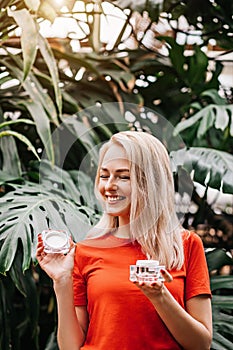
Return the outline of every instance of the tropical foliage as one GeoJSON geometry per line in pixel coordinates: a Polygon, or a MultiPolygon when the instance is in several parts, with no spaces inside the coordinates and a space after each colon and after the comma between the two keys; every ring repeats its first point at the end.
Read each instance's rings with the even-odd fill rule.
{"type": "MultiPolygon", "coordinates": [[[[162,140],[169,150],[173,167],[177,191],[181,198],[180,212],[184,225],[196,227],[203,223],[223,232],[222,246],[228,250],[232,247],[232,216],[223,210],[220,214],[216,214],[212,203],[207,202],[207,192],[210,187],[227,194],[233,194],[233,142],[232,95],[220,84],[219,77],[223,68],[224,57],[232,47],[232,4],[231,0],[193,1],[98,1],[68,1],[65,9],[50,0],[2,0],[0,15],[0,185],[1,218],[0,231],[0,329],[0,349],[22,349],[27,345],[32,349],[55,349],[56,310],[50,282],[35,263],[35,249],[38,232],[47,227],[67,227],[76,241],[81,240],[90,225],[98,218],[100,209],[93,195],[93,180],[99,146],[114,132],[131,128],[151,132],[162,140]],[[55,23],[57,18],[72,19],[82,34],[78,40],[70,30],[64,38],[45,38],[40,31],[42,23],[55,23]],[[109,13],[109,7],[120,18],[121,24],[119,31],[107,43],[101,35],[101,21],[111,22],[115,17],[109,13]],[[224,50],[216,58],[208,57],[204,48],[210,43],[210,39],[215,39],[217,45],[224,50]],[[187,42],[198,33],[202,41],[192,45],[191,50],[187,42]],[[169,31],[163,32],[157,24],[161,21],[169,23],[169,31]],[[203,185],[206,189],[203,197],[198,194],[196,184],[203,185]],[[195,215],[188,210],[190,200],[197,208],[195,215]],[[182,201],[187,193],[189,199],[184,209],[182,201]],[[181,17],[186,19],[185,30],[180,24],[181,17]],[[183,44],[177,42],[180,34],[185,38],[183,44]]],[[[218,301],[218,290],[224,288],[232,290],[232,278],[212,277],[214,312],[216,316],[220,309],[226,319],[225,323],[215,316],[215,335],[212,349],[230,349],[232,341],[230,334],[232,310],[229,306],[230,296],[218,301]]]]}
{"type": "Polygon", "coordinates": [[[232,276],[226,275],[219,275],[218,273],[222,267],[228,265],[233,266],[233,260],[231,256],[225,251],[221,249],[211,249],[206,251],[206,256],[210,274],[214,274],[211,277],[212,302],[213,318],[213,334],[212,349],[216,350],[225,349],[230,349],[232,346],[232,318],[233,306],[232,301],[233,281],[232,276]]]}

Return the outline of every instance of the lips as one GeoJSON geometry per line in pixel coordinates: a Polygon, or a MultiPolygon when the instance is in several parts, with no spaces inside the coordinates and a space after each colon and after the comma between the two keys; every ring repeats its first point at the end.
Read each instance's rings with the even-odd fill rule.
{"type": "Polygon", "coordinates": [[[113,204],[111,203],[116,203],[116,202],[124,200],[126,197],[122,196],[106,196],[106,198],[107,202],[113,204]]]}

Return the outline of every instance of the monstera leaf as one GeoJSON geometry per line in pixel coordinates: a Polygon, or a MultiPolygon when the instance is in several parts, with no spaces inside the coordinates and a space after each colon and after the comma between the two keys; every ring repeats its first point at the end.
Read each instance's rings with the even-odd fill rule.
{"type": "MultiPolygon", "coordinates": [[[[86,175],[78,171],[73,170],[69,172],[53,165],[47,160],[31,163],[31,170],[28,174],[29,178],[39,182],[26,181],[21,177],[8,174],[0,170],[0,185],[2,190],[0,200],[0,272],[6,276],[0,275],[0,323],[3,329],[0,338],[0,349],[7,350],[12,343],[12,339],[21,340],[29,330],[31,335],[30,344],[37,344],[39,317],[39,302],[37,283],[33,272],[37,267],[32,264],[35,257],[35,251],[37,243],[37,233],[48,227],[66,229],[70,231],[75,242],[81,240],[89,228],[89,223],[96,219],[96,207],[94,197],[92,197],[92,180],[86,175]],[[18,305],[13,300],[16,292],[22,313],[14,311],[18,305]],[[89,207],[84,205],[89,202],[89,207]]],[[[56,339],[51,336],[45,349],[56,349],[56,339]]],[[[46,282],[40,281],[40,287],[46,282]]],[[[38,268],[37,273],[41,270],[38,268]]]]}
{"type": "Polygon", "coordinates": [[[233,156],[229,153],[228,153],[214,149],[198,147],[192,147],[188,149],[182,149],[177,151],[171,152],[171,157],[176,171],[177,166],[182,166],[191,173],[194,171],[193,180],[203,185],[208,186],[220,190],[225,193],[233,194],[233,184],[232,180],[233,176],[233,156]]]}
{"type": "Polygon", "coordinates": [[[197,138],[203,137],[212,126],[223,131],[229,126],[229,130],[230,136],[233,136],[233,120],[231,120],[231,116],[233,111],[233,105],[218,105],[210,104],[199,111],[193,116],[177,124],[174,130],[175,135],[195,125],[197,125],[197,138]]]}
{"type": "MultiPolygon", "coordinates": [[[[226,296],[222,295],[213,295],[212,301],[213,317],[213,336],[212,345],[211,349],[218,350],[232,350],[232,340],[233,328],[232,319],[233,299],[231,294],[226,296]]],[[[231,275],[231,285],[232,285],[230,292],[232,293],[233,284],[233,280],[231,275]]],[[[227,277],[225,276],[217,276],[220,277],[227,277]]]]}
{"type": "MultiPolygon", "coordinates": [[[[232,350],[232,343],[233,325],[232,321],[233,301],[232,291],[233,291],[233,275],[213,275],[210,279],[212,295],[212,304],[213,326],[213,337],[211,349],[216,350],[232,350]]],[[[231,255],[224,250],[220,249],[209,249],[206,251],[206,255],[209,271],[213,271],[215,269],[219,270],[222,266],[229,265],[233,265],[233,259],[231,255]]]]}
{"type": "Polygon", "coordinates": [[[43,230],[49,227],[69,230],[75,241],[81,240],[85,235],[89,228],[89,224],[92,214],[90,209],[74,201],[74,195],[72,199],[68,193],[61,189],[53,187],[51,183],[47,183],[47,187],[43,184],[37,184],[27,181],[22,184],[7,184],[12,186],[12,190],[2,197],[0,199],[1,212],[0,213],[1,222],[0,229],[0,240],[1,244],[0,255],[0,272],[4,274],[11,268],[16,254],[19,242],[22,242],[23,252],[22,267],[23,271],[29,268],[31,260],[35,255],[35,249],[37,242],[37,234],[43,230]]]}
{"type": "MultiPolygon", "coordinates": [[[[223,249],[213,249],[209,248],[206,252],[206,257],[209,271],[217,270],[224,266],[225,265],[233,265],[233,260],[230,254],[228,253],[223,249]]],[[[221,286],[218,286],[218,288],[221,288],[221,286]]]]}

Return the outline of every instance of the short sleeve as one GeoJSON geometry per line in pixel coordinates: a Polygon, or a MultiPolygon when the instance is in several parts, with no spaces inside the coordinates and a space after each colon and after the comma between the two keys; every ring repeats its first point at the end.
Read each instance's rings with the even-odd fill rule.
{"type": "Polygon", "coordinates": [[[190,232],[187,237],[184,241],[185,255],[186,274],[185,291],[185,299],[186,301],[191,298],[195,296],[203,294],[211,296],[209,274],[205,254],[203,244],[201,239],[195,232],[190,232]]]}
{"type": "Polygon", "coordinates": [[[83,268],[82,267],[82,261],[81,254],[79,254],[79,250],[77,245],[76,250],[74,262],[73,277],[73,283],[74,301],[74,305],[77,306],[82,306],[87,305],[87,290],[85,278],[81,272],[83,268]]]}

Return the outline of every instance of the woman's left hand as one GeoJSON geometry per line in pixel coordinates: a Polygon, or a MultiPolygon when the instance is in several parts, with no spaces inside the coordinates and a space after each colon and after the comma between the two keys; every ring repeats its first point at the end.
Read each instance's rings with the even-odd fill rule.
{"type": "Polygon", "coordinates": [[[171,282],[173,279],[171,275],[167,270],[164,269],[160,271],[163,278],[163,280],[158,280],[152,283],[142,282],[132,282],[151,300],[152,300],[157,297],[161,295],[162,295],[164,288],[164,282],[171,282]]]}

